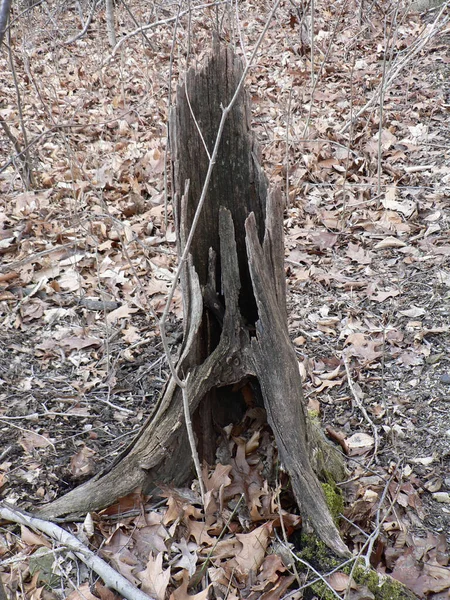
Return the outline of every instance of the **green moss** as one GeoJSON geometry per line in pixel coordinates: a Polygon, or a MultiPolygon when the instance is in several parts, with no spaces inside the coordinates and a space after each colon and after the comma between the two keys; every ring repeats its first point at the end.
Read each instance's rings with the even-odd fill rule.
{"type": "Polygon", "coordinates": [[[339,515],[343,512],[344,506],[344,501],[342,493],[340,489],[333,483],[329,482],[330,483],[321,483],[323,489],[327,505],[336,524],[338,524],[339,520],[339,515]]]}
{"type": "Polygon", "coordinates": [[[320,423],[320,412],[317,410],[308,410],[308,415],[310,419],[316,421],[314,422],[320,423]]]}
{"type": "MultiPolygon", "coordinates": [[[[364,560],[359,559],[356,567],[352,561],[341,567],[342,559],[333,554],[327,546],[313,534],[302,534],[300,538],[300,551],[297,552],[297,556],[321,574],[329,573],[335,569],[352,576],[356,584],[362,589],[366,589],[366,595],[369,599],[373,595],[374,600],[416,600],[416,596],[399,582],[386,575],[379,574],[371,568],[366,569],[364,560]]],[[[335,600],[336,596],[331,591],[322,581],[318,581],[310,586],[311,593],[321,600],[335,600]]],[[[308,572],[308,567],[300,561],[297,565],[299,571],[308,572]]],[[[309,577],[313,576],[309,570],[309,577]]]]}
{"type": "Polygon", "coordinates": [[[353,578],[358,585],[365,585],[375,597],[375,600],[416,600],[416,596],[402,584],[387,575],[378,574],[374,569],[367,569],[361,564],[356,566],[353,572],[353,578]]]}
{"type": "Polygon", "coordinates": [[[300,537],[300,551],[297,552],[298,557],[309,564],[320,572],[324,571],[325,572],[334,569],[342,563],[342,559],[333,554],[331,550],[314,534],[304,534],[302,533],[300,537]]]}

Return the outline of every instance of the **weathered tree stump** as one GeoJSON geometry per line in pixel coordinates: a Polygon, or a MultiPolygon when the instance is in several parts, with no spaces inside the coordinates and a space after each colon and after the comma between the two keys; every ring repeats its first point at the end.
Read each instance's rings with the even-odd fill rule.
{"type": "MultiPolygon", "coordinates": [[[[226,425],[235,406],[231,387],[248,378],[260,390],[283,465],[290,475],[294,493],[302,511],[323,541],[340,556],[348,554],[327,507],[321,486],[311,466],[311,458],[327,450],[307,422],[297,361],[288,336],[284,266],[283,205],[280,191],[269,192],[266,178],[259,165],[257,148],[250,127],[249,101],[245,92],[241,91],[226,122],[205,202],[181,277],[184,312],[184,337],[177,369],[178,376],[188,381],[186,389],[201,457],[212,462],[215,450],[214,422],[223,413],[226,425]]],[[[170,123],[175,195],[174,200],[179,255],[182,255],[202,190],[222,112],[233,96],[243,72],[241,62],[229,48],[221,47],[215,42],[212,55],[203,70],[189,70],[185,83],[178,87],[176,108],[172,113],[170,123]]],[[[139,436],[116,462],[105,472],[39,511],[42,516],[54,517],[101,508],[138,486],[147,492],[162,482],[183,483],[191,471],[191,459],[183,414],[181,390],[172,378],[139,436]]]]}

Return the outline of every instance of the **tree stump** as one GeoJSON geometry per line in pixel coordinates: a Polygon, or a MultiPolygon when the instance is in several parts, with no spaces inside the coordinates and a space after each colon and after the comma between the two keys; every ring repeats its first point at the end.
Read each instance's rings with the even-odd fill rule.
{"type": "MultiPolygon", "coordinates": [[[[230,422],[243,400],[231,391],[232,387],[249,378],[261,395],[276,441],[281,461],[291,477],[293,490],[304,516],[308,518],[320,538],[339,555],[348,554],[327,507],[321,485],[311,466],[311,457],[328,450],[307,422],[297,361],[288,335],[284,265],[283,204],[279,190],[269,192],[266,178],[259,165],[257,145],[250,128],[250,102],[243,88],[227,119],[202,212],[181,276],[184,316],[184,337],[176,370],[187,383],[186,390],[201,458],[213,462],[215,449],[214,422],[224,415],[224,425],[230,422]]],[[[232,51],[215,41],[212,54],[202,70],[189,70],[185,82],[178,87],[176,107],[171,114],[170,126],[173,167],[174,205],[179,257],[183,252],[203,186],[224,105],[232,99],[243,72],[241,61],[232,51]]],[[[184,483],[192,468],[183,411],[181,390],[172,377],[141,433],[108,470],[39,511],[40,515],[52,518],[102,508],[137,487],[149,492],[161,482],[184,483]]]]}

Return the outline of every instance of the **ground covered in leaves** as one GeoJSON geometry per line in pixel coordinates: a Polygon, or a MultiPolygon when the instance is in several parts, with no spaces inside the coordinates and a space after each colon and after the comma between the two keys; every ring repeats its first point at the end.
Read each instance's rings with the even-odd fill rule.
{"type": "MultiPolygon", "coordinates": [[[[450,208],[449,23],[445,7],[420,16],[398,3],[317,2],[313,26],[308,6],[286,1],[279,4],[247,81],[264,166],[271,183],[286,191],[285,238],[290,333],[297,352],[308,406],[346,457],[349,479],[330,494],[345,542],[378,570],[404,582],[419,598],[449,598],[450,456],[450,208]]],[[[167,171],[166,122],[176,83],[188,66],[199,64],[209,49],[213,29],[248,59],[272,7],[268,2],[189,4],[126,2],[115,7],[117,45],[108,47],[104,7],[98,8],[85,35],[74,41],[91,9],[84,3],[50,1],[13,9],[10,52],[1,48],[0,145],[0,487],[2,499],[29,510],[56,497],[100,470],[116,457],[138,431],[169,375],[156,321],[163,311],[177,262],[167,171]]],[[[257,408],[224,431],[217,450],[222,462],[204,468],[208,500],[203,510],[196,490],[167,490],[165,503],[133,496],[71,529],[126,577],[154,598],[259,598],[346,597],[363,600],[377,595],[341,565],[317,575],[310,557],[302,559],[301,517],[292,502],[285,476],[276,471],[276,448],[257,408]]],[[[0,532],[0,572],[8,591],[24,598],[112,598],[93,572],[41,535],[3,523],[0,532]]],[[[182,306],[177,290],[168,321],[169,342],[175,356],[181,338],[182,306]]]]}

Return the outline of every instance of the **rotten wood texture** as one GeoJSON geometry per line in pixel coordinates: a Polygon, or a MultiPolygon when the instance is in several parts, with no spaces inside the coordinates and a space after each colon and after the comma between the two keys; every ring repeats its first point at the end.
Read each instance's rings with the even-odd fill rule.
{"type": "MultiPolygon", "coordinates": [[[[225,390],[251,376],[258,383],[283,464],[291,476],[293,489],[303,515],[308,518],[321,539],[340,556],[349,555],[327,507],[321,486],[311,466],[311,456],[317,466],[318,446],[327,442],[312,432],[306,417],[297,360],[288,336],[284,264],[283,203],[279,190],[268,193],[267,180],[259,165],[257,148],[250,126],[250,102],[242,90],[226,124],[203,210],[181,277],[184,312],[184,337],[177,369],[178,375],[187,381],[186,391],[202,458],[212,459],[215,446],[214,418],[221,412],[230,419],[232,403],[225,390]]],[[[202,70],[189,70],[185,83],[178,87],[176,107],[170,121],[175,196],[174,201],[179,256],[183,254],[208,167],[223,108],[232,98],[242,74],[242,64],[231,50],[216,43],[211,57],[202,70]]],[[[39,514],[50,518],[102,508],[138,486],[147,493],[165,481],[176,485],[186,481],[191,464],[182,410],[181,392],[172,378],[139,436],[116,462],[104,473],[40,510],[39,514]]]]}

